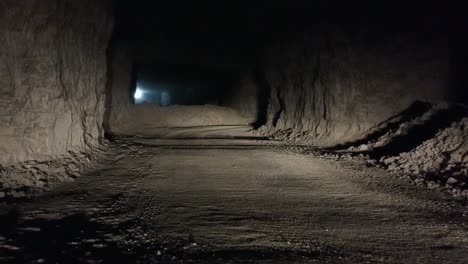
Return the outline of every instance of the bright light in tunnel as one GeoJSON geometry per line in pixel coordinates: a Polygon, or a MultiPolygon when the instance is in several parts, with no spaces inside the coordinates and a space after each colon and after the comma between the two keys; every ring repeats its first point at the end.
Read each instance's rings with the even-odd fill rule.
{"type": "Polygon", "coordinates": [[[134,98],[137,99],[141,99],[143,96],[143,92],[138,88],[137,88],[134,94],[134,98]]]}

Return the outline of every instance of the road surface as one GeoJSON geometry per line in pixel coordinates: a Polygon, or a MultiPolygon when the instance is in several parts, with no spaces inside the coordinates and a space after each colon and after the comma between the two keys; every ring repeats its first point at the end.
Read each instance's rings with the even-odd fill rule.
{"type": "Polygon", "coordinates": [[[376,168],[368,168],[356,161],[345,162],[322,159],[316,156],[299,154],[280,144],[267,144],[263,141],[240,139],[129,139],[115,142],[110,148],[107,156],[75,182],[64,184],[32,201],[2,206],[0,213],[0,262],[11,263],[446,263],[468,263],[468,246],[467,209],[462,204],[434,191],[412,186],[376,168]]]}

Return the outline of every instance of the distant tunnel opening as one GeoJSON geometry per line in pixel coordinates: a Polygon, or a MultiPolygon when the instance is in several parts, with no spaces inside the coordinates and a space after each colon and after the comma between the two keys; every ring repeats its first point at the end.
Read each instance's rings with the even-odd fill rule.
{"type": "Polygon", "coordinates": [[[152,104],[158,106],[183,105],[221,105],[223,99],[224,91],[229,90],[234,81],[232,76],[229,73],[219,72],[215,69],[203,69],[187,66],[174,66],[162,65],[145,64],[136,66],[136,79],[131,88],[135,104],[152,104]]]}

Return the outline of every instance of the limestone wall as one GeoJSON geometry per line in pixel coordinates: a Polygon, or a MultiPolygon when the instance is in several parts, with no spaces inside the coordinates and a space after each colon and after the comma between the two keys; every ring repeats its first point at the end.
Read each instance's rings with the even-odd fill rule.
{"type": "Polygon", "coordinates": [[[72,150],[84,150],[96,144],[103,135],[102,125],[104,109],[106,74],[106,50],[112,30],[112,21],[111,10],[104,1],[88,0],[65,0],[61,1],[43,0],[0,0],[0,96],[0,164],[6,165],[27,160],[47,160],[72,150]]]}
{"type": "Polygon", "coordinates": [[[295,39],[280,41],[270,49],[265,72],[270,91],[267,126],[270,131],[290,129],[295,132],[304,132],[314,145],[324,146],[336,144],[359,138],[369,129],[404,110],[415,100],[428,101],[438,101],[450,99],[448,84],[449,67],[447,47],[442,38],[438,43],[428,40],[406,38],[402,35],[367,34],[363,32],[348,34],[344,32],[331,32],[324,30],[317,30],[312,33],[305,34],[295,39]]]}

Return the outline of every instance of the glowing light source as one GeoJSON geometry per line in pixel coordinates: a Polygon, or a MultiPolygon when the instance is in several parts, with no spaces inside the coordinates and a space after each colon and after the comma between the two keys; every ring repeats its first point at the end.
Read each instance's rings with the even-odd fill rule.
{"type": "Polygon", "coordinates": [[[139,89],[137,88],[134,94],[134,98],[137,99],[141,99],[143,96],[143,92],[139,89]]]}

